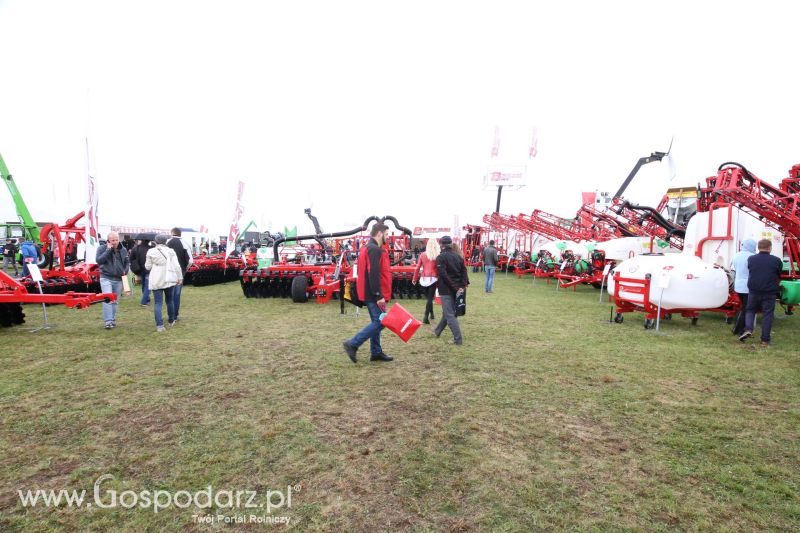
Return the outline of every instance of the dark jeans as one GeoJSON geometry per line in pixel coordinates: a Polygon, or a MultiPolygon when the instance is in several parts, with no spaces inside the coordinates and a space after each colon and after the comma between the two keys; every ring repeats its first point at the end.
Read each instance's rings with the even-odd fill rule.
{"type": "Polygon", "coordinates": [[[172,287],[172,298],[174,310],[174,316],[176,320],[179,316],[180,306],[181,300],[182,284],[179,284],[172,287]]]}
{"type": "Polygon", "coordinates": [[[762,313],[761,336],[761,340],[769,343],[777,292],[759,292],[751,291],[748,296],[748,301],[746,311],[745,326],[744,330],[752,332],[754,328],[756,310],[761,309],[762,313]]]}
{"type": "Polygon", "coordinates": [[[438,286],[438,282],[426,287],[426,295],[427,299],[425,308],[425,312],[424,316],[426,320],[430,317],[430,319],[434,319],[434,314],[433,310],[434,304],[435,293],[438,286]]]}
{"type": "Polygon", "coordinates": [[[748,299],[748,293],[737,293],[741,301],[741,306],[737,316],[736,322],[734,327],[733,332],[737,334],[741,334],[745,329],[745,323],[746,311],[748,299]]]}
{"type": "Polygon", "coordinates": [[[149,272],[144,271],[141,275],[142,285],[142,297],[140,301],[140,305],[148,305],[150,301],[149,278],[149,272]]]}
{"type": "Polygon", "coordinates": [[[439,295],[442,303],[442,313],[443,315],[439,323],[434,329],[434,333],[437,337],[440,336],[446,326],[449,326],[453,334],[454,343],[460,345],[463,341],[459,323],[455,313],[455,297],[450,295],[439,295]]]}
{"type": "Polygon", "coordinates": [[[170,323],[174,322],[175,318],[173,299],[173,291],[174,287],[168,287],[170,288],[163,289],[151,290],[155,302],[154,309],[155,321],[157,326],[163,326],[162,306],[164,301],[166,301],[168,318],[168,322],[170,323]]]}
{"type": "Polygon", "coordinates": [[[365,304],[370,316],[371,322],[355,335],[348,343],[355,348],[360,347],[368,338],[370,341],[370,349],[371,355],[377,355],[382,353],[382,350],[380,341],[381,331],[384,327],[380,321],[380,315],[382,312],[376,302],[366,302],[365,304]]]}

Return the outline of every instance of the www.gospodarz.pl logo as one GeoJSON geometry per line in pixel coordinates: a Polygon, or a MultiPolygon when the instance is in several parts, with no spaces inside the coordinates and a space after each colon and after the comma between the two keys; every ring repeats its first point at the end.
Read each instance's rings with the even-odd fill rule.
{"type": "Polygon", "coordinates": [[[114,509],[118,508],[133,509],[151,509],[154,513],[171,508],[187,509],[191,508],[202,509],[257,510],[269,515],[278,510],[289,510],[292,506],[292,496],[301,490],[300,485],[288,485],[285,490],[268,490],[260,492],[253,490],[215,490],[209,485],[204,489],[195,491],[183,490],[174,491],[145,489],[140,491],[127,490],[119,492],[115,489],[103,486],[106,482],[116,479],[110,473],[97,478],[94,484],[91,498],[87,498],[87,490],[17,490],[22,507],[57,507],[114,509]]]}

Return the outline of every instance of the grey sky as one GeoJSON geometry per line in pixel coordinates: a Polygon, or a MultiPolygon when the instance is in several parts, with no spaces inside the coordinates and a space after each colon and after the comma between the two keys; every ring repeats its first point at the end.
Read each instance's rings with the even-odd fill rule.
{"type": "MultiPolygon", "coordinates": [[[[764,179],[777,183],[800,158],[796,27],[798,9],[785,2],[354,2],[58,1],[6,0],[0,2],[2,124],[0,150],[36,219],[62,221],[85,208],[84,138],[88,129],[99,181],[101,223],[207,226],[225,234],[234,208],[237,180],[245,181],[243,224],[253,218],[262,229],[295,225],[311,230],[302,210],[311,206],[325,230],[340,230],[370,215],[394,214],[405,226],[448,225],[458,213],[461,223],[477,223],[494,208],[496,190],[482,190],[495,126],[501,127],[500,160],[529,166],[528,187],[503,195],[503,212],[518,213],[540,208],[562,215],[575,214],[582,190],[616,190],[638,158],[666,148],[673,134],[678,175],[671,185],[696,185],[725,161],[736,160],[764,179]],[[539,156],[527,160],[532,126],[539,129],[539,156]]],[[[626,196],[640,203],[655,203],[668,184],[666,165],[654,164],[642,171],[626,196]]],[[[14,219],[10,198],[0,201],[0,215],[14,219]]]]}

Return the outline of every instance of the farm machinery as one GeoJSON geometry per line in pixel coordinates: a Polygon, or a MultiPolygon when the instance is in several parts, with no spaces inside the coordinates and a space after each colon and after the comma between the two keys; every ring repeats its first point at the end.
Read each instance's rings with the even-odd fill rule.
{"type": "Polygon", "coordinates": [[[383,217],[371,216],[360,226],[350,230],[332,233],[317,233],[310,235],[277,238],[273,243],[273,262],[266,268],[249,267],[240,271],[240,281],[244,296],[248,298],[289,297],[295,302],[306,302],[311,298],[322,304],[334,299],[351,300],[350,295],[354,289],[354,281],[357,275],[351,262],[360,247],[368,242],[369,236],[362,236],[371,222],[383,222],[390,221],[401,234],[389,236],[386,243],[390,257],[393,299],[418,298],[423,296],[422,290],[411,283],[415,267],[411,263],[410,239],[412,234],[411,230],[400,225],[394,217],[388,216],[383,217]],[[280,248],[288,240],[299,242],[324,240],[334,253],[323,255],[298,253],[297,249],[280,248]]]}
{"type": "MultiPolygon", "coordinates": [[[[36,264],[41,270],[43,281],[40,286],[45,294],[83,294],[100,292],[98,267],[78,261],[78,245],[84,241],[85,228],[75,225],[85,216],[83,210],[63,224],[51,223],[44,224],[41,229],[33,219],[17,187],[1,156],[0,159],[0,173],[12,196],[20,222],[16,227],[22,227],[21,238],[33,240],[39,251],[39,259],[36,264]]],[[[30,293],[38,290],[34,282],[29,276],[18,281],[30,293]]]]}
{"type": "Polygon", "coordinates": [[[743,240],[750,238],[757,240],[765,238],[773,241],[772,253],[780,257],[787,255],[779,298],[789,314],[800,301],[800,239],[800,210],[797,205],[800,194],[800,165],[795,165],[784,180],[776,187],[759,179],[738,163],[725,163],[719,167],[717,174],[706,179],[706,185],[697,187],[697,215],[690,220],[685,232],[684,250],[681,254],[635,258],[619,265],[615,270],[609,290],[613,297],[616,310],[615,322],[622,322],[624,313],[638,311],[645,312],[645,328],[652,328],[658,318],[668,318],[677,313],[697,323],[700,311],[720,312],[730,320],[740,309],[739,297],[732,290],[726,268],[743,240]]]}
{"type": "MultiPolygon", "coordinates": [[[[116,295],[112,293],[76,292],[68,290],[58,293],[39,293],[29,290],[29,284],[24,284],[8,275],[4,271],[0,271],[0,326],[7,327],[24,323],[25,315],[22,309],[22,304],[57,304],[64,305],[69,308],[84,309],[95,303],[116,301],[116,295]]],[[[59,288],[67,289],[63,285],[59,288]]]]}

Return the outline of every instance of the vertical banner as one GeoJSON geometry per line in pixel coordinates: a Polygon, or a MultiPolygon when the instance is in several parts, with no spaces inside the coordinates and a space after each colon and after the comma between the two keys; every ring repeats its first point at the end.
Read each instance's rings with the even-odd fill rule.
{"type": "Polygon", "coordinates": [[[491,151],[491,157],[497,157],[499,153],[500,138],[499,135],[499,127],[495,126],[494,133],[494,138],[493,145],[491,151]]]}
{"type": "Polygon", "coordinates": [[[534,125],[533,130],[531,144],[529,151],[529,158],[531,159],[535,158],[538,153],[538,128],[534,125]]]}
{"type": "Polygon", "coordinates": [[[229,231],[225,255],[226,260],[237,245],[236,240],[239,234],[239,229],[238,227],[241,216],[243,213],[243,207],[241,203],[243,193],[244,183],[239,180],[238,185],[237,200],[233,220],[229,231]]]}
{"type": "Polygon", "coordinates": [[[88,181],[88,203],[86,211],[87,215],[85,230],[85,260],[86,264],[96,264],[96,254],[99,243],[99,237],[98,206],[99,202],[97,186],[97,181],[95,177],[94,167],[89,149],[88,136],[86,139],[86,162],[88,181]]]}

